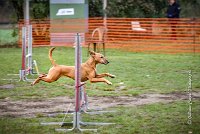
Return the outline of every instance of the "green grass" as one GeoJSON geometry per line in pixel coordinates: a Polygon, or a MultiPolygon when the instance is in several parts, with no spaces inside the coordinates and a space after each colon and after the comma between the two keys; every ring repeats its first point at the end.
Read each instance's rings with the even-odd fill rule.
{"type": "MultiPolygon", "coordinates": [[[[89,96],[121,96],[125,95],[130,96],[136,96],[145,93],[170,93],[175,92],[179,93],[183,92],[187,92],[189,77],[188,71],[192,69],[192,91],[199,91],[200,87],[200,61],[200,55],[180,54],[175,55],[163,54],[153,54],[135,53],[116,50],[108,49],[106,54],[110,62],[107,66],[103,65],[98,65],[98,72],[108,72],[118,76],[114,79],[108,78],[113,84],[111,87],[103,83],[91,84],[87,82],[86,88],[89,96]],[[125,88],[120,89],[121,85],[125,88]]],[[[117,111],[116,113],[111,113],[103,115],[83,115],[83,121],[115,122],[117,125],[94,127],[91,128],[98,128],[100,134],[132,134],[136,133],[141,134],[187,134],[189,130],[195,134],[200,132],[200,121],[199,110],[200,101],[196,100],[193,100],[192,107],[192,125],[187,125],[188,111],[188,101],[184,100],[173,102],[167,104],[159,103],[149,105],[126,107],[119,107],[111,108],[117,111]]],[[[8,98],[13,100],[26,99],[43,99],[60,96],[73,96],[74,92],[73,88],[66,87],[66,84],[73,87],[74,81],[68,78],[62,78],[52,84],[42,82],[32,87],[29,82],[19,82],[17,76],[10,76],[6,74],[15,74],[19,72],[21,61],[21,48],[0,48],[0,85],[12,84],[16,87],[10,90],[0,89],[0,99],[8,98]],[[12,80],[2,80],[4,79],[14,79],[12,80]]],[[[51,117],[44,117],[42,113],[38,113],[37,118],[23,118],[1,117],[0,120],[0,134],[32,134],[39,133],[37,134],[57,133],[54,128],[59,128],[59,126],[41,126],[39,122],[62,121],[63,116],[51,117]]],[[[51,65],[48,56],[48,51],[50,47],[33,48],[33,57],[37,62],[40,72],[47,73],[51,65]]],[[[58,47],[53,53],[54,58],[58,64],[74,65],[74,49],[70,48],[58,47]]],[[[83,61],[88,59],[86,49],[83,49],[83,61]]],[[[27,76],[30,78],[35,78],[38,76],[27,76]]],[[[68,117],[67,121],[71,121],[68,117]]]]}
{"type": "MultiPolygon", "coordinates": [[[[141,134],[186,134],[190,131],[196,134],[200,132],[200,128],[199,126],[200,122],[200,118],[199,114],[200,108],[199,109],[200,101],[194,101],[192,105],[192,124],[190,125],[187,123],[188,119],[188,114],[187,116],[188,108],[188,101],[180,101],[176,102],[166,104],[159,103],[148,105],[138,106],[128,107],[130,108],[124,107],[118,107],[114,109],[118,111],[115,113],[110,113],[102,115],[83,115],[83,121],[109,122],[113,122],[117,124],[113,125],[107,126],[90,126],[86,128],[98,128],[98,133],[103,134],[136,134],[134,133],[141,134]]],[[[0,133],[5,134],[26,134],[24,133],[33,134],[37,133],[42,134],[52,133],[59,134],[55,130],[55,128],[59,128],[59,126],[41,126],[40,124],[41,122],[62,121],[63,116],[59,116],[55,117],[45,117],[39,116],[35,118],[14,118],[8,117],[0,118],[0,133]]],[[[93,132],[84,132],[84,134],[88,133],[93,134],[93,132]]],[[[70,118],[67,118],[67,121],[70,121],[70,118]]],[[[70,131],[69,134],[73,134],[70,131]]]]}
{"type": "MultiPolygon", "coordinates": [[[[117,76],[115,79],[108,78],[113,84],[111,87],[103,83],[90,84],[88,80],[86,87],[89,96],[118,96],[123,95],[134,96],[145,93],[160,93],[183,92],[187,91],[189,76],[188,71],[192,69],[192,90],[199,91],[200,87],[200,67],[200,55],[179,54],[175,55],[163,54],[151,54],[135,53],[116,50],[108,49],[106,54],[110,63],[107,65],[99,65],[97,69],[99,73],[108,72],[117,76]],[[120,86],[124,86],[124,88],[120,90],[120,86]]],[[[30,82],[26,82],[10,81],[0,80],[0,85],[9,84],[11,83],[14,84],[15,88],[14,90],[0,90],[0,98],[5,98],[9,96],[13,99],[40,98],[46,98],[66,95],[73,96],[73,88],[66,88],[66,84],[73,86],[75,81],[64,77],[51,84],[42,82],[32,87],[30,86],[30,82]]],[[[1,48],[0,51],[0,75],[1,79],[14,78],[19,78],[15,76],[9,76],[6,74],[15,74],[19,72],[21,61],[21,48],[1,48]]],[[[37,62],[40,72],[47,73],[51,66],[50,62],[48,58],[48,53],[49,47],[44,47],[40,48],[33,48],[33,57],[37,62]]],[[[53,56],[58,64],[70,65],[74,65],[74,48],[69,48],[59,47],[53,51],[53,56]]],[[[87,61],[87,53],[85,49],[83,51],[83,61],[87,61]]],[[[38,76],[31,76],[28,78],[35,78],[38,76]]]]}
{"type": "Polygon", "coordinates": [[[12,45],[17,43],[18,37],[18,36],[13,37],[12,34],[13,36],[13,29],[0,29],[0,46],[5,45],[12,45]]]}

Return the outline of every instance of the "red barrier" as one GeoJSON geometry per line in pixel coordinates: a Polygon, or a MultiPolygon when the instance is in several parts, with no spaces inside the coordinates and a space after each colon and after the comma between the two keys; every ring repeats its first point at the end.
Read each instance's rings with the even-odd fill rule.
{"type": "MultiPolygon", "coordinates": [[[[139,52],[174,53],[200,53],[200,19],[182,18],[178,19],[156,18],[109,18],[106,20],[107,28],[107,32],[105,33],[105,37],[103,41],[106,45],[107,48],[116,48],[125,49],[131,51],[139,52]]],[[[60,45],[64,46],[73,44],[74,37],[74,33],[78,30],[86,28],[84,23],[88,22],[88,29],[83,36],[85,36],[84,44],[87,45],[94,42],[98,43],[98,38],[96,34],[93,39],[91,37],[93,30],[99,27],[103,27],[104,22],[103,18],[91,18],[87,20],[79,19],[70,19],[62,20],[62,24],[59,20],[30,20],[30,24],[33,26],[33,46],[46,46],[52,44],[51,42],[56,41],[55,45],[60,45]],[[65,33],[71,33],[69,34],[63,34],[65,33]]],[[[21,28],[25,22],[23,20],[19,22],[19,35],[21,34],[21,28]]],[[[19,41],[19,45],[21,45],[21,37],[19,36],[19,41]]]]}

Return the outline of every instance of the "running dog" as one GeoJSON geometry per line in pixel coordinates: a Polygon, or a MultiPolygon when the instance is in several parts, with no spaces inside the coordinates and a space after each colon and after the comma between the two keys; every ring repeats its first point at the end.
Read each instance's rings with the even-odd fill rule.
{"type": "MultiPolygon", "coordinates": [[[[107,73],[97,74],[96,69],[97,64],[102,64],[106,65],[109,63],[108,61],[102,54],[94,52],[95,51],[90,51],[90,56],[88,60],[84,63],[81,64],[81,82],[83,82],[83,83],[88,80],[92,83],[103,82],[109,84],[107,85],[112,85],[112,83],[103,77],[108,77],[115,78],[115,75],[114,75],[107,73]]],[[[56,47],[54,47],[49,50],[49,58],[53,67],[49,70],[48,74],[43,74],[38,77],[31,85],[34,85],[39,82],[42,81],[50,83],[58,80],[60,77],[65,76],[70,78],[75,79],[75,68],[74,66],[70,66],[60,65],[56,64],[54,59],[52,57],[52,53],[55,48],[56,47]]]]}

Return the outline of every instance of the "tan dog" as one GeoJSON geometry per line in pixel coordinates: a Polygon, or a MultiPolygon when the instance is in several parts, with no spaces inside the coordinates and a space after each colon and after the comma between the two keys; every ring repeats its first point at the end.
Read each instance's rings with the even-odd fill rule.
{"type": "MultiPolygon", "coordinates": [[[[97,75],[96,69],[96,65],[99,64],[105,64],[105,65],[109,63],[103,55],[99,53],[96,53],[92,51],[90,51],[90,57],[86,62],[81,64],[81,82],[84,82],[88,80],[92,83],[100,82],[104,82],[110,85],[112,84],[112,83],[104,78],[102,77],[108,76],[112,78],[115,78],[115,76],[108,73],[98,74],[97,75]]],[[[33,85],[40,82],[41,80],[49,83],[53,82],[57,80],[62,76],[65,76],[70,78],[75,79],[75,67],[73,66],[57,65],[53,59],[52,56],[52,52],[55,48],[56,47],[49,49],[49,58],[53,66],[49,71],[47,75],[45,74],[43,74],[36,79],[32,84],[33,85]]]]}

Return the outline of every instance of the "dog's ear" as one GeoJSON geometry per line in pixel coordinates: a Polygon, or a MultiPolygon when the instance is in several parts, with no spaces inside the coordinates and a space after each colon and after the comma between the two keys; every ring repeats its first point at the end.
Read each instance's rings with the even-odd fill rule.
{"type": "Polygon", "coordinates": [[[90,50],[89,53],[92,57],[93,56],[95,55],[95,52],[90,50]]]}

